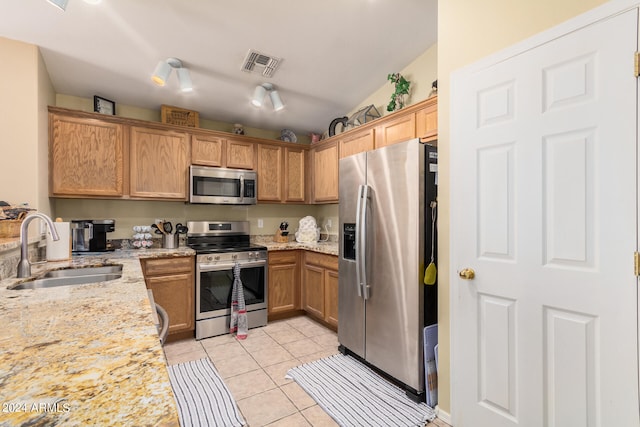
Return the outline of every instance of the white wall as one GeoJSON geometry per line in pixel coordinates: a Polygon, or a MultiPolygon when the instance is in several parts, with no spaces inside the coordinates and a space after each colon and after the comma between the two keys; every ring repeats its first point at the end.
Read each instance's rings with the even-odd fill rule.
{"type": "MultiPolygon", "coordinates": [[[[398,72],[411,82],[409,97],[407,101],[407,105],[411,105],[426,99],[430,96],[432,83],[437,78],[438,44],[432,46],[417,58],[401,70],[389,70],[389,74],[398,72]]],[[[394,84],[386,80],[386,75],[380,76],[381,86],[378,90],[361,102],[351,111],[346,116],[350,116],[355,112],[362,108],[372,104],[376,107],[381,116],[388,114],[386,107],[389,102],[394,91],[394,84]]]]}
{"type": "Polygon", "coordinates": [[[0,38],[0,56],[11,59],[0,70],[0,137],[0,199],[13,204],[26,203],[44,213],[50,213],[48,194],[48,167],[47,160],[48,128],[47,116],[42,114],[48,104],[54,102],[52,86],[37,47],[8,39],[0,38]]]}

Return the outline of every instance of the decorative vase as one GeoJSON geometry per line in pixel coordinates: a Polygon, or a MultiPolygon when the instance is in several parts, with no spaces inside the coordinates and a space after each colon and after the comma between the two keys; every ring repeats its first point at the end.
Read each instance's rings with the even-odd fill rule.
{"type": "Polygon", "coordinates": [[[406,95],[404,94],[399,94],[395,95],[395,107],[394,111],[397,111],[403,108],[404,108],[406,101],[406,95]]]}

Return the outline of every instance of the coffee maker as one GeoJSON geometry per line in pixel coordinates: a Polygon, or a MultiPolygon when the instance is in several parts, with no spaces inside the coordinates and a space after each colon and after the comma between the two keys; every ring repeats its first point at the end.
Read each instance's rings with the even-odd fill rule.
{"type": "Polygon", "coordinates": [[[71,220],[72,248],[72,253],[95,252],[103,252],[110,251],[114,249],[111,245],[107,243],[107,233],[115,231],[115,220],[111,219],[103,219],[99,220],[71,220]]]}

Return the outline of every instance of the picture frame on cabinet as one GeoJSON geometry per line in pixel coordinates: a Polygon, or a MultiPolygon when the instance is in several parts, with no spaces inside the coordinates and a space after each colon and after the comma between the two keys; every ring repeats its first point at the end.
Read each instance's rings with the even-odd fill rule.
{"type": "Polygon", "coordinates": [[[115,115],[115,102],[99,96],[94,96],[94,111],[102,114],[115,115]]]}

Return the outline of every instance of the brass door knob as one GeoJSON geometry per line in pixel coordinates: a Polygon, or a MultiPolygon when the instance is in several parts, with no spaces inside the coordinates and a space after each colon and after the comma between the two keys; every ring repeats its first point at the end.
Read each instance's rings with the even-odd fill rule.
{"type": "Polygon", "coordinates": [[[469,268],[465,268],[459,272],[459,276],[463,279],[468,280],[474,279],[475,275],[475,271],[473,269],[469,268]]]}

